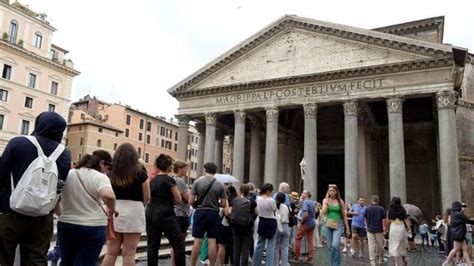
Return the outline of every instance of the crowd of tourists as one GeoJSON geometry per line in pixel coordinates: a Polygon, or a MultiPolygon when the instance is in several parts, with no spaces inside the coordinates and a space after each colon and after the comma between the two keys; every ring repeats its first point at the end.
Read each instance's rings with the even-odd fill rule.
{"type": "Polygon", "coordinates": [[[286,265],[290,262],[319,263],[314,260],[314,252],[326,245],[331,265],[341,265],[341,253],[364,257],[364,245],[367,241],[371,266],[387,262],[385,247],[396,265],[407,265],[407,252],[416,248],[414,241],[417,230],[421,235],[423,250],[437,244],[440,252],[447,252],[446,264],[463,261],[469,266],[472,249],[472,221],[464,213],[466,205],[455,201],[444,217],[438,215],[431,226],[424,219],[418,226],[418,219],[407,213],[399,197],[393,197],[387,211],[383,208],[377,195],[372,196],[369,206],[361,196],[355,205],[344,202],[336,185],[330,185],[320,204],[309,191],[295,192],[284,182],[278,185],[278,191],[268,182],[257,189],[253,183],[237,184],[239,192],[232,184],[220,183],[215,176],[218,167],[211,161],[203,165],[205,174],[188,187],[188,164],[161,153],[154,161],[155,169],[148,174],[134,147],[128,143],[121,144],[112,156],[106,150],[96,150],[72,166],[69,152],[60,143],[67,124],[62,117],[52,111],[38,115],[32,136],[13,138],[8,144],[0,160],[0,265],[12,265],[16,262],[26,265],[46,265],[48,258],[47,254],[53,232],[53,213],[58,216],[56,241],[62,265],[96,265],[105,244],[106,246],[103,265],[115,265],[117,257],[121,254],[124,265],[134,265],[137,247],[143,232],[147,234],[147,265],[157,265],[162,236],[167,238],[172,249],[173,265],[186,265],[185,242],[190,227],[194,240],[191,255],[191,264],[203,263],[211,265],[286,265]]]}

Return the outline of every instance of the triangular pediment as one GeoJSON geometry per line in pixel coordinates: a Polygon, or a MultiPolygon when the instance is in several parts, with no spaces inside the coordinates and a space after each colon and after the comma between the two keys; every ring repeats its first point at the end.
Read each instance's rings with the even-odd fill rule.
{"type": "Polygon", "coordinates": [[[449,56],[451,52],[451,46],[426,42],[374,31],[293,16],[284,16],[196,72],[169,90],[172,95],[177,96],[185,92],[199,91],[208,88],[231,86],[237,84],[246,84],[254,82],[331,72],[340,70],[353,69],[415,61],[449,56]]]}

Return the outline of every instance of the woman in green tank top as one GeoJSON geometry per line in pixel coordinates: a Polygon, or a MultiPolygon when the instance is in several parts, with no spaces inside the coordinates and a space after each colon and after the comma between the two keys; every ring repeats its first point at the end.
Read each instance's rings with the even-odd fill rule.
{"type": "Polygon", "coordinates": [[[330,185],[325,200],[324,198],[323,203],[322,214],[327,216],[326,221],[323,231],[324,230],[327,242],[327,245],[330,252],[330,266],[337,266],[341,265],[341,261],[340,240],[345,228],[346,235],[347,237],[348,224],[346,211],[344,207],[345,205],[344,201],[340,197],[338,189],[336,185],[330,185]]]}

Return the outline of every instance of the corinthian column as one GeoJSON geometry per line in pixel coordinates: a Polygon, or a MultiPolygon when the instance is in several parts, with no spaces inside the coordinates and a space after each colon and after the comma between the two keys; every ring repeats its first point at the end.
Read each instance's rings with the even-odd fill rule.
{"type": "Polygon", "coordinates": [[[251,118],[250,121],[251,138],[250,143],[250,165],[249,182],[253,183],[256,187],[261,188],[262,184],[260,173],[261,173],[261,157],[260,136],[261,126],[259,122],[255,118],[251,118]]]}
{"type": "Polygon", "coordinates": [[[458,149],[456,125],[455,110],[458,93],[453,91],[438,92],[436,96],[438,111],[439,147],[441,191],[442,207],[445,211],[449,206],[450,208],[453,201],[461,201],[461,188],[459,166],[458,149]]]}
{"type": "Polygon", "coordinates": [[[188,142],[188,131],[189,117],[185,115],[177,115],[176,117],[178,120],[179,127],[178,132],[178,140],[177,155],[177,159],[187,161],[187,154],[188,148],[187,150],[188,142]]]}
{"type": "Polygon", "coordinates": [[[198,143],[198,150],[197,161],[196,178],[200,178],[203,174],[204,154],[205,146],[205,125],[201,123],[196,123],[196,128],[199,134],[198,143]]]}
{"type": "Polygon", "coordinates": [[[215,162],[215,145],[216,129],[217,115],[214,113],[207,113],[205,114],[206,126],[206,131],[204,159],[204,163],[211,162],[215,162]]]}
{"type": "Polygon", "coordinates": [[[234,114],[235,121],[234,138],[233,162],[233,174],[240,182],[242,185],[244,181],[245,163],[245,131],[246,113],[242,111],[235,111],[234,114]]]}
{"type": "Polygon", "coordinates": [[[404,144],[403,121],[402,117],[403,103],[403,99],[400,97],[394,97],[386,100],[388,116],[389,132],[389,161],[390,165],[389,169],[390,177],[390,197],[399,196],[402,200],[405,204],[407,199],[406,194],[406,176],[405,167],[404,144]]]}
{"type": "Polygon", "coordinates": [[[266,139],[265,162],[265,183],[271,183],[275,188],[277,185],[277,168],[278,138],[278,122],[279,110],[275,107],[266,109],[267,124],[266,133],[266,139]]]}
{"type": "Polygon", "coordinates": [[[304,189],[310,191],[314,198],[318,197],[317,196],[317,105],[314,103],[308,103],[303,105],[304,109],[305,122],[304,131],[304,158],[307,164],[306,169],[306,175],[304,181],[304,189]]]}
{"type": "Polygon", "coordinates": [[[287,135],[286,133],[279,133],[278,136],[278,152],[277,159],[278,163],[277,168],[277,184],[279,184],[284,181],[287,182],[286,171],[288,157],[287,159],[286,154],[286,148],[288,140],[287,135]]]}
{"type": "Polygon", "coordinates": [[[358,193],[358,125],[358,121],[357,117],[358,109],[358,103],[354,101],[350,101],[343,104],[344,116],[344,144],[345,150],[344,155],[345,161],[344,181],[345,193],[345,198],[346,202],[354,203],[357,201],[358,193]]]}
{"type": "Polygon", "coordinates": [[[216,131],[215,150],[215,161],[217,168],[217,173],[222,173],[223,159],[223,143],[225,135],[223,134],[225,133],[220,130],[218,130],[216,131]]]}

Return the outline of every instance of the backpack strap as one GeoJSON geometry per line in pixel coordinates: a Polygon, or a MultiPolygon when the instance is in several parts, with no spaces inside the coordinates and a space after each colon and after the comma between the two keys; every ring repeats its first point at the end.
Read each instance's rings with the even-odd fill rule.
{"type": "Polygon", "coordinates": [[[213,178],[213,179],[210,184],[206,190],[202,195],[201,197],[200,195],[195,203],[196,208],[197,210],[198,205],[203,203],[204,200],[211,188],[216,180],[216,178],[213,178]]]}
{"type": "Polygon", "coordinates": [[[38,157],[43,156],[45,156],[43,151],[39,143],[35,137],[30,135],[31,136],[25,136],[25,138],[26,138],[37,148],[38,156],[38,157]]]}
{"type": "Polygon", "coordinates": [[[52,161],[56,161],[61,155],[65,149],[64,145],[63,145],[59,143],[55,150],[53,152],[49,157],[52,161]]]}
{"type": "MultiPolygon", "coordinates": [[[[48,158],[52,160],[52,161],[56,161],[58,159],[65,149],[64,145],[60,144],[58,144],[58,145],[51,155],[48,158]]],[[[33,144],[34,144],[37,149],[38,155],[39,156],[45,156],[45,155],[39,143],[36,138],[36,137],[29,135],[31,136],[24,136],[33,144]]]]}

